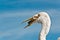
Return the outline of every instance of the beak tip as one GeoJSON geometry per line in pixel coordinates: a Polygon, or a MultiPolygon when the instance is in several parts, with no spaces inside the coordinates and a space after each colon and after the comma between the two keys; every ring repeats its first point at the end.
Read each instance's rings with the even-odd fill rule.
{"type": "Polygon", "coordinates": [[[26,26],[23,28],[26,29],[28,27],[26,26]]]}
{"type": "Polygon", "coordinates": [[[25,29],[29,27],[30,26],[28,25],[23,28],[25,29]]]}

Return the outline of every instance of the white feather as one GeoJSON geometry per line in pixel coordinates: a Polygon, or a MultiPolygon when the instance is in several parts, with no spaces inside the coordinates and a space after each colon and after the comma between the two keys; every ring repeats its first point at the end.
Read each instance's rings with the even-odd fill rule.
{"type": "MultiPolygon", "coordinates": [[[[37,20],[33,22],[35,23],[38,22],[36,23],[41,23],[42,24],[42,28],[41,32],[39,36],[39,40],[46,40],[46,36],[48,35],[50,28],[51,24],[51,20],[48,14],[49,13],[43,12],[39,12],[39,13],[35,15],[31,18],[35,19],[37,20]],[[39,14],[39,17],[38,15],[39,14]]],[[[57,39],[60,40],[60,37],[57,39]]]]}
{"type": "Polygon", "coordinates": [[[46,40],[46,37],[50,29],[51,21],[49,15],[45,12],[41,12],[37,14],[40,14],[40,16],[37,21],[37,22],[42,24],[42,29],[40,34],[40,38],[38,39],[42,40],[46,40]]]}

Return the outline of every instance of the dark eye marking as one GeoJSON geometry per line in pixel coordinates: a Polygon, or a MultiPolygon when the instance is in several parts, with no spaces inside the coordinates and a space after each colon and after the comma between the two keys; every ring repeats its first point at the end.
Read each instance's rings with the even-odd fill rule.
{"type": "Polygon", "coordinates": [[[38,18],[40,15],[41,14],[38,14],[38,18]]]}
{"type": "Polygon", "coordinates": [[[34,16],[34,18],[39,18],[40,16],[40,14],[37,15],[39,16],[34,16]]]}

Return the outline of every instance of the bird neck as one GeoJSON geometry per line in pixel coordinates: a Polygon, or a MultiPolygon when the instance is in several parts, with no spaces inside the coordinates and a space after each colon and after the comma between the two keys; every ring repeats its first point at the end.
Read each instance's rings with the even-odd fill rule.
{"type": "Polygon", "coordinates": [[[50,21],[43,21],[42,25],[42,29],[40,35],[40,40],[46,40],[46,37],[49,31],[50,27],[50,21]]]}

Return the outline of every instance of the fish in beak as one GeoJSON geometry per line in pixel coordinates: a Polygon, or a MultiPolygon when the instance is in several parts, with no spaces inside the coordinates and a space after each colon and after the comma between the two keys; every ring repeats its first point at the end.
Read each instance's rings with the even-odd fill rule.
{"type": "Polygon", "coordinates": [[[32,19],[28,21],[28,25],[23,28],[26,28],[32,25],[36,19],[33,19],[32,17],[32,19]]]}
{"type": "Polygon", "coordinates": [[[36,21],[39,16],[33,16],[33,17],[26,20],[21,23],[28,22],[28,25],[23,28],[26,28],[30,26],[36,21]]]}
{"type": "Polygon", "coordinates": [[[32,25],[36,19],[30,18],[26,20],[21,23],[28,22],[28,25],[23,28],[26,28],[32,25]]]}

